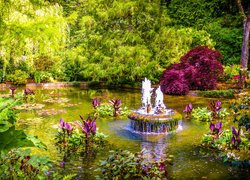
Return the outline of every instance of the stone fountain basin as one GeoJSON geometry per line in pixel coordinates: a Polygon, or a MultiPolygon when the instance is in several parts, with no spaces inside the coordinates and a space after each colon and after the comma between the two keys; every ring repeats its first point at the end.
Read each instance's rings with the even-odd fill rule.
{"type": "Polygon", "coordinates": [[[161,134],[164,133],[164,134],[175,130],[178,128],[178,123],[182,118],[181,114],[176,111],[172,110],[172,113],[170,114],[144,114],[140,114],[140,113],[136,111],[129,114],[128,117],[130,120],[130,125],[133,131],[140,133],[150,134],[153,133],[161,134]]]}
{"type": "Polygon", "coordinates": [[[128,115],[128,118],[132,120],[143,121],[153,122],[158,121],[162,121],[160,122],[167,121],[178,121],[182,119],[182,115],[181,114],[174,110],[173,109],[171,114],[141,114],[140,112],[136,111],[133,112],[128,115]]]}

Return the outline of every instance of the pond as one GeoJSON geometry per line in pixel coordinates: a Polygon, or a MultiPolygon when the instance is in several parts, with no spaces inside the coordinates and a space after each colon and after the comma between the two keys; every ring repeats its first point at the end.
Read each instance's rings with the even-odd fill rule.
{"type": "MultiPolygon", "coordinates": [[[[247,170],[238,167],[234,167],[224,163],[220,160],[198,154],[198,146],[201,142],[201,136],[209,131],[209,123],[195,122],[188,120],[182,120],[182,129],[172,133],[162,135],[143,135],[130,131],[128,127],[129,122],[128,118],[101,118],[97,119],[97,125],[99,131],[108,135],[108,141],[110,145],[105,149],[91,155],[82,154],[78,155],[73,153],[66,157],[58,151],[55,145],[55,137],[60,117],[62,117],[65,121],[72,122],[79,119],[79,115],[86,117],[93,109],[91,101],[94,97],[99,97],[104,101],[117,98],[122,100],[122,105],[132,109],[138,109],[141,105],[141,94],[140,90],[126,90],[120,89],[114,90],[98,89],[63,88],[65,89],[36,89],[36,93],[41,97],[39,104],[46,104],[43,109],[36,110],[20,111],[17,129],[23,129],[26,133],[38,136],[47,146],[47,151],[33,149],[33,153],[39,153],[48,156],[59,165],[55,168],[59,169],[61,174],[77,173],[77,179],[95,179],[97,172],[93,171],[98,167],[99,161],[108,157],[108,151],[116,148],[125,149],[134,152],[141,151],[144,147],[157,157],[156,158],[164,157],[167,153],[174,156],[174,164],[170,167],[169,174],[172,179],[188,178],[199,179],[240,179],[249,175],[247,170]],[[44,101],[44,96],[56,98],[60,98],[61,102],[44,101]],[[60,161],[66,161],[64,169],[59,167],[60,161]],[[48,108],[51,111],[40,111],[48,108]]],[[[207,98],[192,96],[168,96],[164,95],[164,103],[170,108],[172,108],[183,114],[183,110],[186,104],[191,102],[194,107],[205,107],[211,99],[207,98]]],[[[228,100],[222,99],[224,106],[228,100]]]]}

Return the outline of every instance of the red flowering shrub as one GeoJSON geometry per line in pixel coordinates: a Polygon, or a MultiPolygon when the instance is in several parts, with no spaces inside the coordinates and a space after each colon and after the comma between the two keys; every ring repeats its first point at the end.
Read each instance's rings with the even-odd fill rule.
{"type": "Polygon", "coordinates": [[[213,89],[216,87],[217,77],[223,73],[223,69],[222,64],[218,61],[221,57],[221,55],[218,51],[210,49],[206,46],[199,46],[189,51],[185,56],[181,57],[181,63],[175,64],[168,68],[164,71],[160,81],[161,86],[164,93],[171,94],[186,94],[190,90],[204,90],[213,89]]]}
{"type": "Polygon", "coordinates": [[[163,74],[162,78],[163,78],[166,80],[161,82],[161,88],[164,93],[169,94],[181,95],[186,94],[189,90],[188,84],[185,79],[184,76],[184,74],[182,70],[178,70],[172,69],[168,71],[168,73],[163,74]]]}

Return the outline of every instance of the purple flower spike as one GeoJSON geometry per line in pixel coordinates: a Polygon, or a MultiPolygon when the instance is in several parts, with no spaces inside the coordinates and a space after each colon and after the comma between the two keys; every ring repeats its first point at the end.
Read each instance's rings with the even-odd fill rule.
{"type": "Polygon", "coordinates": [[[215,126],[215,128],[219,130],[220,131],[222,127],[222,122],[218,122],[215,126]]]}
{"type": "Polygon", "coordinates": [[[234,136],[231,138],[231,142],[234,144],[236,144],[236,140],[234,136]]]}
{"type": "Polygon", "coordinates": [[[97,118],[93,119],[90,117],[87,118],[87,120],[84,120],[80,115],[81,120],[82,118],[83,123],[84,124],[82,124],[78,122],[77,123],[82,130],[82,131],[85,135],[87,138],[88,138],[91,133],[94,134],[96,134],[96,119],[97,118]]]}
{"type": "Polygon", "coordinates": [[[216,112],[218,113],[222,108],[221,103],[218,99],[216,102],[215,109],[216,107],[216,112]]]}
{"type": "Polygon", "coordinates": [[[192,111],[193,107],[191,103],[189,103],[189,104],[185,106],[185,108],[183,112],[187,112],[185,113],[190,114],[192,111]]]}
{"type": "Polygon", "coordinates": [[[63,119],[61,117],[60,119],[60,126],[63,130],[65,126],[65,123],[63,119]]]}
{"type": "Polygon", "coordinates": [[[69,134],[70,133],[73,131],[73,127],[68,123],[65,123],[65,128],[69,134]]]}
{"type": "Polygon", "coordinates": [[[210,129],[215,136],[216,134],[216,138],[218,138],[218,137],[222,132],[222,122],[218,122],[216,125],[212,123],[210,123],[210,129]]]}
{"type": "Polygon", "coordinates": [[[96,109],[99,105],[100,107],[100,100],[99,102],[98,98],[94,98],[92,101],[92,106],[96,109]]]}
{"type": "Polygon", "coordinates": [[[238,136],[238,134],[234,126],[231,127],[233,136],[238,136]]]}
{"type": "Polygon", "coordinates": [[[215,125],[212,123],[210,123],[210,130],[213,132],[215,128],[215,125]]]}
{"type": "Polygon", "coordinates": [[[63,131],[66,130],[68,134],[71,134],[74,128],[68,123],[66,122],[61,118],[60,119],[60,126],[63,131]]]}
{"type": "Polygon", "coordinates": [[[159,170],[162,171],[166,170],[165,169],[165,165],[162,161],[159,166],[159,170]]]}
{"type": "Polygon", "coordinates": [[[241,142],[240,129],[239,127],[238,133],[236,130],[234,126],[231,127],[232,131],[232,136],[231,141],[234,148],[238,149],[240,145],[241,142]]]}
{"type": "Polygon", "coordinates": [[[65,167],[65,162],[63,161],[61,162],[60,163],[60,167],[63,168],[65,167]]]}

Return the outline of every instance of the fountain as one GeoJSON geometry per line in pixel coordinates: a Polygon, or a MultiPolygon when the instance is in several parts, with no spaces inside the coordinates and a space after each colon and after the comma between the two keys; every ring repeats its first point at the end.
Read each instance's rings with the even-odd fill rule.
{"type": "Polygon", "coordinates": [[[167,108],[163,101],[164,97],[162,92],[160,86],[155,90],[155,94],[154,105],[152,105],[151,101],[151,97],[153,93],[154,88],[151,88],[151,81],[145,78],[142,82],[142,101],[141,99],[142,104],[141,108],[130,113],[129,116],[131,127],[134,131],[144,133],[166,133],[174,130],[178,128],[178,121],[182,119],[182,117],[179,113],[172,109],[167,108]]]}

